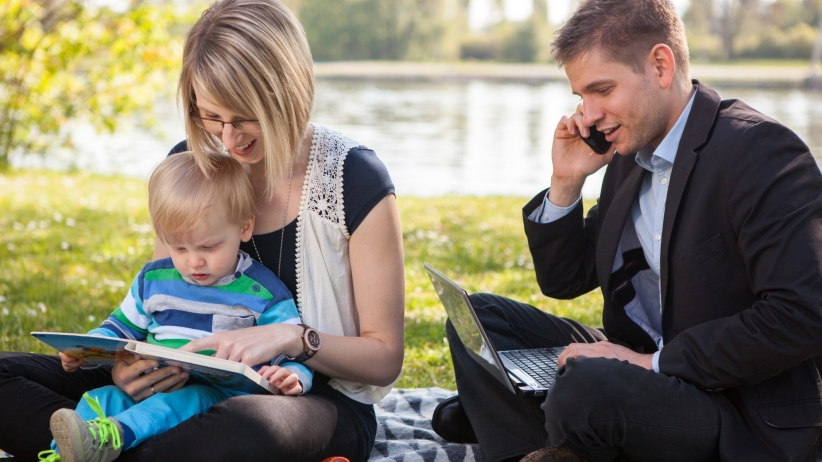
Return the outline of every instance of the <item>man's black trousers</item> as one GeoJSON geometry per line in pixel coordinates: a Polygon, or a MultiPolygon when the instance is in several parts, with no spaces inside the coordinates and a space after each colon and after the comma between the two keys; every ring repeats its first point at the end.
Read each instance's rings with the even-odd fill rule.
{"type": "MultiPolygon", "coordinates": [[[[683,381],[614,359],[592,358],[571,359],[558,374],[556,382],[544,399],[514,395],[469,356],[449,321],[446,326],[460,399],[478,437],[485,459],[493,462],[520,457],[543,447],[564,445],[592,461],[608,461],[623,457],[631,461],[718,461],[720,414],[711,394],[683,381]]],[[[528,305],[490,294],[473,294],[470,298],[482,323],[495,347],[500,350],[562,346],[575,342],[594,342],[608,339],[600,330],[548,314],[528,305]]]]}

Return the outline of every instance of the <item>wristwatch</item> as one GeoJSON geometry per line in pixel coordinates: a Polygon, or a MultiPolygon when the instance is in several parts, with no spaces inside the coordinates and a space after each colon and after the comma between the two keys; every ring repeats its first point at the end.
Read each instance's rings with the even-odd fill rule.
{"type": "Polygon", "coordinates": [[[318,331],[304,324],[299,324],[304,330],[301,336],[304,346],[304,350],[302,355],[295,357],[286,356],[288,360],[298,362],[303,362],[314,356],[320,348],[321,344],[321,340],[318,331]]]}

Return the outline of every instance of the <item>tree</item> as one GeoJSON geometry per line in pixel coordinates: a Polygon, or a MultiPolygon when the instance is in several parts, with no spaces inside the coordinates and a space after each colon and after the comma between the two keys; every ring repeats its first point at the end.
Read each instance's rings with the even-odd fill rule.
{"type": "Polygon", "coordinates": [[[0,169],[7,168],[11,156],[21,152],[42,152],[55,144],[70,145],[69,135],[63,127],[72,118],[83,118],[95,124],[99,129],[114,130],[123,118],[137,111],[148,111],[158,96],[174,90],[181,52],[182,37],[170,37],[169,30],[177,17],[171,7],[151,5],[134,0],[124,12],[86,6],[81,0],[3,0],[0,4],[0,169]]]}
{"type": "Polygon", "coordinates": [[[712,36],[714,13],[714,0],[691,0],[688,8],[683,18],[691,56],[703,61],[707,61],[711,52],[711,47],[713,40],[712,36]]]}
{"type": "Polygon", "coordinates": [[[743,29],[750,24],[755,24],[759,10],[759,0],[719,0],[718,33],[722,41],[722,45],[726,59],[733,60],[736,56],[736,42],[743,29]]]}
{"type": "MultiPolygon", "coordinates": [[[[350,60],[373,59],[447,60],[458,58],[460,40],[467,26],[467,0],[299,0],[299,17],[316,60],[350,60]]],[[[292,5],[298,0],[291,0],[292,5]]]]}

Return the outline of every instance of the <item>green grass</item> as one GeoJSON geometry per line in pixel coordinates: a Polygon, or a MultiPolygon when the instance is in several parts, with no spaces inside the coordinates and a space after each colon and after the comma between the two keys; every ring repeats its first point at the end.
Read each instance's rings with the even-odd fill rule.
{"type": "MultiPolygon", "coordinates": [[[[27,334],[32,331],[84,332],[96,326],[120,303],[135,274],[152,256],[154,238],[146,206],[146,189],[143,181],[83,174],[67,174],[26,171],[0,175],[0,285],[0,351],[53,352],[27,334]]],[[[493,197],[487,198],[449,197],[428,199],[400,198],[406,261],[406,349],[404,371],[398,387],[455,387],[450,357],[444,331],[445,313],[421,265],[425,260],[453,276],[470,292],[491,292],[527,302],[552,313],[576,319],[594,326],[600,325],[601,296],[598,290],[573,301],[552,300],[541,295],[534,279],[532,263],[522,228],[521,211],[525,198],[493,197]]]]}

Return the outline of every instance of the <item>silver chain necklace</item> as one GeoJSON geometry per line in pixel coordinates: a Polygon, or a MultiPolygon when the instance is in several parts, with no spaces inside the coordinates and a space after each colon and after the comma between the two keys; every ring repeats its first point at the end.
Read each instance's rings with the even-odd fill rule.
{"type": "MultiPolygon", "coordinates": [[[[281,279],[281,268],[284,236],[290,200],[290,196],[293,176],[293,167],[297,156],[295,156],[290,167],[288,187],[287,197],[283,219],[283,223],[281,231],[281,238],[280,243],[278,264],[277,277],[281,279]]],[[[264,264],[259,251],[256,245],[253,235],[252,235],[251,239],[258,261],[262,264],[264,264]]]]}

